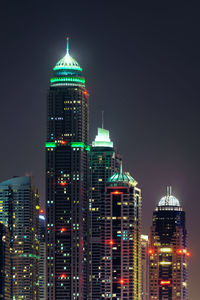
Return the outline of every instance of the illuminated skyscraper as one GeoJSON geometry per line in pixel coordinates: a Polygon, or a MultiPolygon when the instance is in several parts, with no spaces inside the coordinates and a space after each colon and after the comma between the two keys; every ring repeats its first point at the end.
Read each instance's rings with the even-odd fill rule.
{"type": "Polygon", "coordinates": [[[96,300],[100,299],[101,291],[101,260],[102,256],[101,255],[102,245],[101,241],[102,225],[102,219],[101,217],[103,213],[103,207],[105,187],[107,181],[111,176],[115,172],[119,171],[121,159],[119,155],[117,155],[113,147],[113,143],[110,139],[108,130],[102,128],[98,128],[98,134],[92,144],[90,155],[90,187],[91,191],[90,195],[89,204],[90,228],[91,232],[90,247],[90,282],[91,286],[90,297],[92,300],[96,300]]]}
{"type": "Polygon", "coordinates": [[[38,191],[32,184],[30,176],[25,176],[23,177],[15,177],[0,183],[0,222],[3,223],[9,232],[10,239],[9,244],[11,259],[11,273],[12,283],[10,291],[12,299],[39,300],[38,289],[38,272],[39,250],[38,222],[39,198],[38,191]]]}
{"type": "Polygon", "coordinates": [[[141,276],[141,291],[142,289],[141,295],[142,295],[141,299],[144,300],[149,300],[148,293],[149,283],[149,274],[148,269],[149,271],[148,253],[148,235],[141,235],[141,269],[142,267],[141,276]]]}
{"type": "Polygon", "coordinates": [[[11,284],[12,280],[11,275],[11,262],[10,243],[10,233],[7,226],[6,226],[2,223],[0,223],[0,299],[4,300],[8,300],[12,299],[11,294],[11,284]]]}
{"type": "Polygon", "coordinates": [[[76,60],[69,55],[68,41],[66,55],[57,63],[53,69],[54,74],[51,83],[48,96],[47,131],[46,152],[46,212],[47,234],[46,238],[47,244],[47,299],[52,300],[80,300],[87,299],[87,238],[88,193],[89,157],[88,135],[89,121],[88,116],[89,112],[88,93],[85,87],[85,80],[82,74],[82,69],[76,60]]]}
{"type": "Polygon", "coordinates": [[[114,173],[109,179],[105,191],[103,220],[102,233],[102,241],[103,251],[101,271],[102,271],[102,299],[123,300],[141,300],[141,216],[141,191],[137,186],[137,182],[131,177],[129,173],[122,173],[122,168],[119,173],[114,173]]]}
{"type": "Polygon", "coordinates": [[[45,231],[45,227],[46,229],[44,210],[42,209],[40,209],[39,220],[39,254],[40,258],[39,263],[39,299],[42,300],[46,300],[46,248],[45,231]]]}
{"type": "Polygon", "coordinates": [[[182,208],[178,199],[171,194],[171,188],[167,188],[167,195],[160,200],[156,209],[153,214],[153,224],[151,228],[150,238],[149,255],[149,300],[188,300],[188,285],[187,278],[188,258],[190,255],[187,248],[187,234],[185,224],[185,213],[182,208]]]}

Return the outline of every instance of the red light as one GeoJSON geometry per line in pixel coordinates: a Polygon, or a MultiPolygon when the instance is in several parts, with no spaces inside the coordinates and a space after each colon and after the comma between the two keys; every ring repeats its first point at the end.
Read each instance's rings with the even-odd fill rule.
{"type": "Polygon", "coordinates": [[[114,191],[113,194],[120,194],[119,191],[114,191]]]}
{"type": "Polygon", "coordinates": [[[171,283],[171,281],[170,280],[166,281],[163,280],[159,283],[162,285],[170,285],[171,283]]]}
{"type": "Polygon", "coordinates": [[[60,232],[61,231],[62,232],[66,232],[66,228],[61,228],[60,232]]]}
{"type": "Polygon", "coordinates": [[[154,253],[154,250],[153,249],[149,249],[148,253],[150,254],[150,255],[154,253]]]}
{"type": "Polygon", "coordinates": [[[180,250],[177,250],[177,254],[183,254],[183,250],[182,249],[178,249],[180,250]]]}
{"type": "Polygon", "coordinates": [[[120,283],[123,285],[124,284],[124,280],[122,279],[120,279],[120,283]]]}
{"type": "Polygon", "coordinates": [[[186,252],[186,254],[189,258],[191,255],[191,253],[190,252],[186,252]]]}
{"type": "Polygon", "coordinates": [[[59,277],[62,279],[66,279],[66,275],[64,274],[63,274],[59,277]]]}
{"type": "Polygon", "coordinates": [[[41,209],[40,212],[40,214],[44,214],[44,209],[41,209]]]}
{"type": "Polygon", "coordinates": [[[113,245],[114,243],[115,242],[111,239],[112,240],[108,240],[104,243],[108,245],[113,245]]]}
{"type": "Polygon", "coordinates": [[[86,90],[83,92],[87,100],[89,94],[88,93],[86,90]]]}
{"type": "Polygon", "coordinates": [[[59,143],[63,145],[67,144],[67,142],[62,140],[59,142],[59,143]]]}
{"type": "Polygon", "coordinates": [[[62,181],[63,182],[58,183],[62,186],[68,185],[67,184],[67,183],[62,181]]]}

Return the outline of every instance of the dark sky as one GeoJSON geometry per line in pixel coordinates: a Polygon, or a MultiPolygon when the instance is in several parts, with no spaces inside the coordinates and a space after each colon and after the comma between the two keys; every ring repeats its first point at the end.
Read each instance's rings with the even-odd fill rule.
{"type": "Polygon", "coordinates": [[[199,87],[200,67],[200,8],[191,1],[174,2],[164,1],[157,2],[151,1],[116,1],[111,0],[103,1],[34,1],[5,1],[1,4],[0,17],[1,66],[0,97],[1,104],[0,115],[0,132],[1,144],[0,167],[0,181],[16,175],[32,174],[40,191],[42,200],[44,203],[44,154],[46,107],[46,96],[53,65],[65,54],[66,36],[70,35],[70,52],[83,68],[90,96],[90,139],[94,139],[97,129],[101,122],[101,110],[105,112],[105,127],[109,129],[115,145],[124,158],[123,169],[129,171],[138,181],[143,193],[143,218],[144,232],[148,233],[152,217],[152,213],[159,200],[165,193],[167,185],[171,184],[175,195],[181,202],[187,214],[187,225],[189,233],[189,247],[192,253],[191,268],[190,300],[199,300],[200,260],[198,256],[200,249],[199,221],[200,217],[199,177],[200,167],[200,117],[200,91],[199,87]]]}

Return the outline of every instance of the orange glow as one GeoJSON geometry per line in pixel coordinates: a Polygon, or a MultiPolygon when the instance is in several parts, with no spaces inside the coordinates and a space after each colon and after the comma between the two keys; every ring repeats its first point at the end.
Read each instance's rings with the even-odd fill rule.
{"type": "Polygon", "coordinates": [[[150,255],[154,253],[154,250],[153,249],[149,249],[148,253],[150,254],[150,255]]]}
{"type": "Polygon", "coordinates": [[[62,232],[66,232],[66,228],[61,228],[60,232],[61,231],[62,232]]]}
{"type": "Polygon", "coordinates": [[[178,249],[180,250],[177,250],[177,254],[183,254],[183,250],[182,249],[178,249]]]}
{"type": "Polygon", "coordinates": [[[65,145],[66,143],[67,145],[67,142],[62,140],[58,143],[65,145]]]}
{"type": "Polygon", "coordinates": [[[40,214],[44,214],[44,209],[41,209],[40,212],[40,214]]]}
{"type": "Polygon", "coordinates": [[[120,279],[120,283],[123,285],[124,284],[124,280],[122,279],[120,279]]]}
{"type": "Polygon", "coordinates": [[[66,275],[64,274],[63,274],[59,277],[62,279],[66,279],[66,275]]]}
{"type": "Polygon", "coordinates": [[[60,185],[63,186],[67,185],[67,183],[62,181],[61,183],[60,181],[60,185]]]}
{"type": "Polygon", "coordinates": [[[112,239],[110,240],[105,241],[105,244],[110,245],[114,245],[114,241],[112,239]]]}
{"type": "Polygon", "coordinates": [[[171,281],[170,280],[166,281],[163,280],[159,283],[162,285],[170,285],[171,283],[171,281]]]}
{"type": "Polygon", "coordinates": [[[185,254],[189,257],[192,255],[190,254],[192,253],[188,252],[185,254]]]}

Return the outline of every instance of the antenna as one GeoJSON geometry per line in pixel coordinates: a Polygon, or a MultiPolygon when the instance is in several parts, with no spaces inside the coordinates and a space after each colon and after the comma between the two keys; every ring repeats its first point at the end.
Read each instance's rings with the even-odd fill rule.
{"type": "Polygon", "coordinates": [[[104,127],[104,111],[102,111],[102,130],[104,127]]]}
{"type": "Polygon", "coordinates": [[[66,54],[69,55],[69,37],[67,37],[67,41],[66,54]]]}
{"type": "Polygon", "coordinates": [[[122,162],[121,160],[120,169],[120,174],[124,173],[122,171],[122,162]]]}

